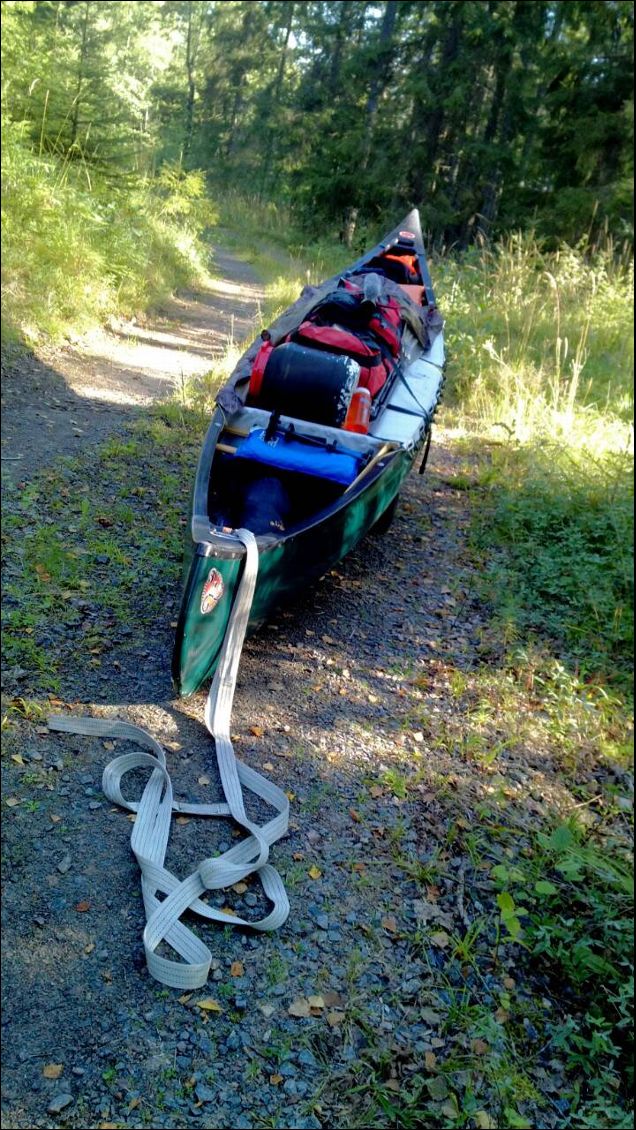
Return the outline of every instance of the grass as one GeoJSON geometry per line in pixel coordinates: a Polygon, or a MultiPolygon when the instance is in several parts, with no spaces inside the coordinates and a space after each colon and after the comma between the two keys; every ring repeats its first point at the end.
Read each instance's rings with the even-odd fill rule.
{"type": "Polygon", "coordinates": [[[23,341],[30,345],[84,331],[118,314],[138,314],[168,296],[177,286],[207,281],[207,253],[199,237],[215,217],[214,209],[203,193],[203,175],[196,172],[185,173],[175,166],[165,165],[156,177],[138,182],[136,187],[114,187],[80,164],[35,152],[23,134],[24,123],[6,123],[3,128],[2,173],[2,345],[23,341]]]}
{"type": "Polygon", "coordinates": [[[473,493],[474,534],[478,560],[485,571],[483,593],[495,607],[504,639],[542,640],[587,680],[604,682],[629,697],[633,643],[633,337],[632,332],[633,262],[612,247],[566,249],[547,257],[531,237],[514,237],[498,248],[475,249],[461,262],[449,259],[435,265],[448,326],[451,375],[445,420],[463,439],[463,450],[478,457],[477,477],[463,486],[473,493]]]}
{"type": "Polygon", "coordinates": [[[130,441],[110,440],[95,453],[90,492],[86,483],[87,472],[82,462],[66,461],[40,475],[38,483],[25,489],[7,489],[2,533],[5,576],[3,611],[3,661],[7,667],[23,669],[30,694],[14,701],[14,712],[30,720],[37,707],[37,696],[59,691],[61,674],[71,651],[95,669],[108,662],[112,632],[130,621],[150,627],[158,618],[165,619],[164,585],[177,595],[183,543],[183,525],[203,424],[199,415],[166,407],[135,426],[130,441]],[[141,448],[154,452],[152,458],[138,459],[141,448]]]}

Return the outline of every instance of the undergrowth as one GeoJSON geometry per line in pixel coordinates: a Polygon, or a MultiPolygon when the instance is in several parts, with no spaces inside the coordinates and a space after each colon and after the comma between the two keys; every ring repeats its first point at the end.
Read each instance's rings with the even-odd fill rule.
{"type": "Polygon", "coordinates": [[[25,138],[21,123],[8,123],[3,127],[2,172],[2,342],[23,341],[32,345],[43,339],[58,339],[71,332],[80,332],[119,314],[136,314],[165,298],[178,286],[195,282],[204,283],[207,277],[207,253],[199,237],[217,215],[205,195],[203,174],[182,171],[179,166],[165,165],[156,177],[133,182],[106,180],[83,163],[35,152],[25,138]]]}
{"type": "Polygon", "coordinates": [[[547,256],[533,238],[517,236],[494,248],[473,249],[463,260],[445,259],[434,266],[446,319],[450,362],[449,401],[443,420],[463,439],[463,449],[479,461],[472,503],[475,537],[484,571],[483,594],[493,604],[506,638],[545,637],[550,648],[590,679],[608,680],[629,698],[633,636],[633,261],[612,246],[568,248],[547,256]]]}

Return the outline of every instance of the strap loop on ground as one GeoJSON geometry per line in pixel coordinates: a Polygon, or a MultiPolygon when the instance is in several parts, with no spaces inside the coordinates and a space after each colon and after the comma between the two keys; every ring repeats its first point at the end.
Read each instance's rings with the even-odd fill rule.
{"type": "Polygon", "coordinates": [[[149,973],[162,983],[176,988],[195,989],[206,984],[212,958],[210,950],[180,919],[186,910],[220,923],[268,932],[282,925],[289,914],[289,903],[280,875],[268,862],[270,846],[288,831],[289,802],[285,793],[257,772],[236,759],[230,737],[230,720],[239,662],[253,598],[258,570],[258,548],[252,532],[241,529],[235,532],[246,548],[244,569],[205,709],[205,723],[215,743],[217,761],[226,802],[213,804],[175,803],[164,749],[146,730],[126,722],[85,717],[50,716],[47,723],[51,730],[134,741],[138,750],[116,757],[103,771],[102,788],[109,800],[137,814],[130,841],[141,870],[141,883],[147,922],[143,937],[149,973]],[[205,858],[191,874],[181,881],[164,867],[172,813],[231,818],[245,830],[247,836],[219,857],[205,858]],[[207,892],[228,887],[256,873],[273,908],[264,918],[251,922],[210,906],[202,899],[207,892]],[[278,813],[266,825],[257,825],[247,817],[242,789],[250,790],[278,813]],[[122,793],[121,784],[125,774],[140,767],[152,770],[139,802],[128,801],[122,793]],[[183,960],[172,960],[156,953],[161,942],[167,943],[183,960]]]}

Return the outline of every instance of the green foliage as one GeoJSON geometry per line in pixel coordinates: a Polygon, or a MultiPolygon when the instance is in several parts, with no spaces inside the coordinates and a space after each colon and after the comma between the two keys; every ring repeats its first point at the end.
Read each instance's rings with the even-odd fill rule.
{"type": "Polygon", "coordinates": [[[313,4],[236,0],[220,4],[110,0],[3,4],[3,117],[24,124],[37,156],[53,155],[113,184],[141,179],[166,161],[204,169],[217,196],[248,184],[261,201],[293,205],[296,220],[313,240],[318,230],[356,244],[382,221],[418,204],[435,246],[468,245],[477,237],[533,225],[554,244],[608,228],[620,239],[632,237],[633,145],[632,5],[623,0],[601,5],[555,0],[554,4],[467,3],[460,0],[367,4],[354,0],[322,0],[313,4]]]}
{"type": "Polygon", "coordinates": [[[458,410],[458,421],[465,427],[507,435],[523,443],[530,439],[552,440],[570,447],[586,446],[599,454],[624,448],[629,439],[629,422],[633,415],[633,260],[629,254],[621,254],[610,240],[593,249],[586,241],[578,249],[564,246],[556,253],[547,253],[534,236],[517,234],[494,246],[470,249],[464,256],[437,258],[433,267],[438,298],[448,324],[448,346],[452,363],[449,391],[458,410]]]}
{"type": "Polygon", "coordinates": [[[628,684],[633,640],[633,459],[630,421],[633,413],[633,263],[617,255],[610,242],[595,250],[585,247],[546,254],[532,237],[512,237],[498,247],[474,249],[461,259],[443,258],[435,266],[440,302],[448,319],[448,337],[451,360],[447,420],[488,444],[489,463],[481,463],[478,491],[473,492],[475,545],[483,568],[483,593],[494,605],[507,642],[550,637],[562,656],[575,660],[579,673],[628,684]]]}
{"type": "Polygon", "coordinates": [[[514,867],[499,865],[492,870],[493,878],[505,888],[496,900],[504,915],[522,897],[526,906],[525,942],[535,964],[565,992],[565,1015],[548,1026],[552,1047],[566,1055],[569,1068],[582,1067],[589,1079],[575,1125],[595,1125],[592,1114],[604,1100],[613,1106],[620,1070],[633,1082],[633,861],[621,847],[607,838],[595,837],[572,821],[557,825],[550,833],[536,833],[532,851],[516,858],[514,867]],[[578,1010],[583,1019],[573,1019],[578,1010]]]}
{"type": "Polygon", "coordinates": [[[629,458],[612,454],[596,461],[586,450],[575,452],[536,443],[495,449],[485,478],[488,492],[475,516],[475,541],[484,561],[483,588],[494,603],[510,638],[527,638],[528,633],[541,637],[550,636],[575,660],[582,675],[602,675],[624,686],[629,680],[633,650],[633,468],[629,458]]]}
{"type": "Polygon", "coordinates": [[[132,190],[117,189],[58,158],[37,156],[27,145],[21,127],[10,124],[5,130],[2,157],[2,220],[3,336],[33,341],[43,336],[59,337],[70,329],[83,330],[113,314],[137,312],[167,296],[177,286],[206,278],[205,259],[197,237],[215,216],[203,195],[202,175],[193,172],[181,175],[173,168],[161,172],[157,179],[141,182],[132,190]]]}

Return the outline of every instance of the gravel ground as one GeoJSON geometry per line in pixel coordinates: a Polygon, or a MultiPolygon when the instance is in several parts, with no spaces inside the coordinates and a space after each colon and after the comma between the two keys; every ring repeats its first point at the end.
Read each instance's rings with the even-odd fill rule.
{"type": "MultiPolygon", "coordinates": [[[[530,1015],[530,995],[514,979],[514,961],[504,948],[497,968],[460,965],[449,947],[493,901],[485,871],[504,854],[496,840],[484,865],[465,851],[474,808],[494,793],[492,766],[460,757],[441,737],[463,710],[452,681],[497,658],[498,644],[476,599],[466,544],[467,494],[453,486],[458,461],[442,435],[434,445],[427,476],[410,475],[390,534],[366,540],[346,561],[245,644],[234,711],[235,752],[292,795],[290,833],[271,850],[289,892],[292,914],[273,936],[201,927],[215,957],[208,987],[190,995],[164,989],[147,976],[141,939],[144,919],[127,815],[106,803],[100,789],[102,768],[125,744],[50,734],[40,717],[23,718],[8,734],[4,779],[3,1127],[322,1127],[364,1125],[370,1110],[377,1125],[451,1125],[454,1094],[462,1095],[461,1055],[476,1042],[469,1028],[448,1026],[449,1011],[461,990],[495,1013],[503,993],[514,994],[518,1016],[530,1015]],[[427,1064],[426,1122],[399,1123],[378,1102],[409,1093],[427,1064]],[[436,1074],[436,1062],[452,1052],[459,1057],[456,1078],[436,1074]],[[219,1010],[200,1006],[212,997],[219,1010]]],[[[167,613],[139,634],[134,623],[115,623],[107,662],[95,667],[71,650],[56,697],[57,708],[123,718],[146,727],[167,746],[176,796],[214,800],[218,790],[210,740],[202,724],[205,694],[175,701],[169,681],[170,621],[178,601],[177,564],[158,597],[167,613]]],[[[79,447],[125,425],[154,395],[142,373],[136,402],[119,408],[110,400],[98,418],[86,387],[108,388],[108,363],[81,356],[69,351],[46,363],[34,358],[9,374],[5,451],[42,466],[69,443],[70,413],[85,424],[79,447]],[[60,401],[44,431],[36,417],[54,387],[60,401]]],[[[160,332],[198,343],[228,318],[253,315],[259,292],[247,268],[223,256],[224,275],[243,291],[221,288],[226,305],[211,307],[201,296],[181,298],[163,318],[160,332]]],[[[564,788],[541,760],[511,749],[495,783],[508,789],[510,815],[520,837],[536,813],[561,809],[564,788]]],[[[230,840],[227,823],[182,819],[174,823],[166,865],[180,873],[230,840]]],[[[219,894],[218,903],[261,917],[260,887],[249,883],[246,890],[219,894]]],[[[38,688],[33,672],[12,670],[5,676],[8,694],[28,699],[38,688]]],[[[124,377],[113,363],[116,394],[124,377]]],[[[557,1106],[541,1125],[555,1125],[557,1106]]],[[[495,1125],[482,1110],[480,1126],[495,1125]]]]}

